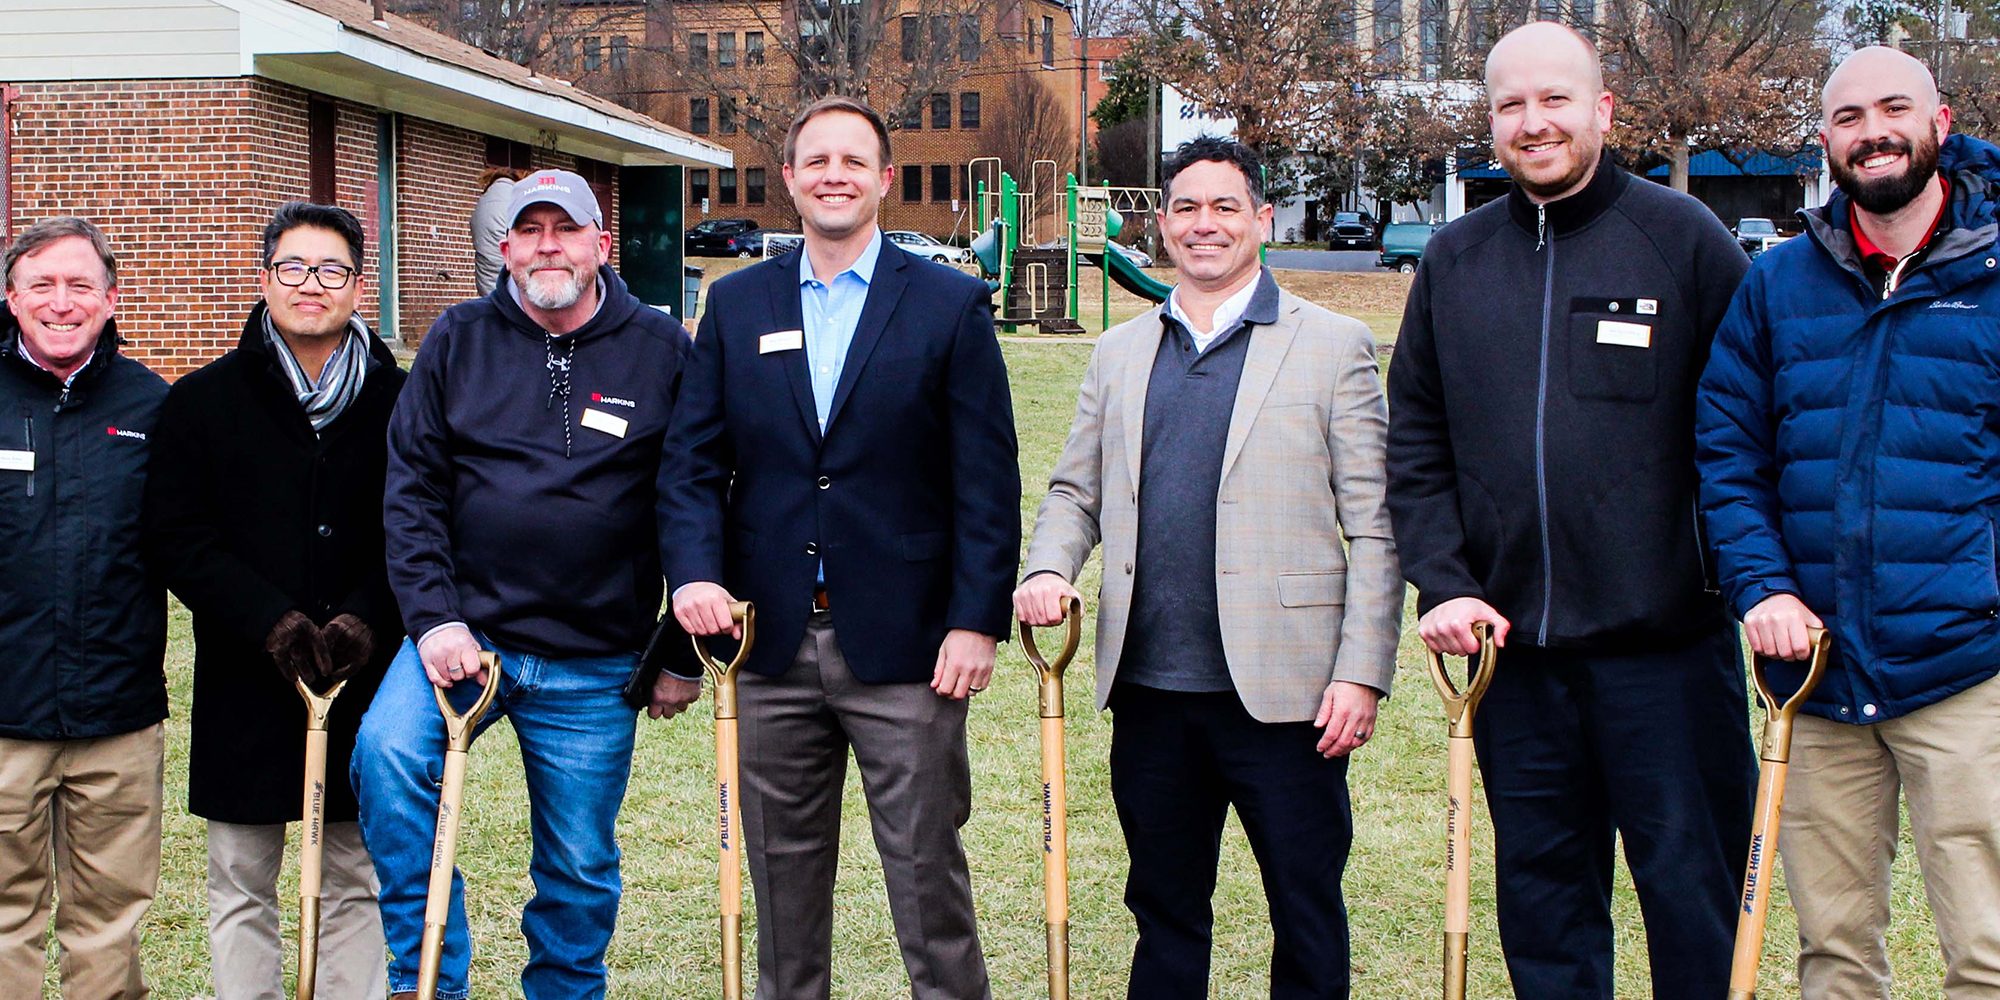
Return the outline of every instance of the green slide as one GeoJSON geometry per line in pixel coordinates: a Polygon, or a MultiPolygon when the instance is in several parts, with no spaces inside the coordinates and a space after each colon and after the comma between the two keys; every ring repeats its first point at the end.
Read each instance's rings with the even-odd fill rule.
{"type": "Polygon", "coordinates": [[[1172,286],[1153,278],[1127,258],[1114,251],[1101,254],[1079,254],[1080,261],[1092,267],[1101,266],[1100,259],[1108,260],[1111,279],[1127,291],[1150,302],[1162,302],[1167,298],[1172,286]]]}

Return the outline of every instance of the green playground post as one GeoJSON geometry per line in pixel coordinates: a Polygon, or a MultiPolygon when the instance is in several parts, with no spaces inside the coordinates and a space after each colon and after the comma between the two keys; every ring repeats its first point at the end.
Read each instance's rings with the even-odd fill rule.
{"type": "Polygon", "coordinates": [[[1077,242],[1078,236],[1078,184],[1074,174],[1067,174],[1065,183],[1067,218],[1067,259],[1069,294],[1068,316],[1074,317],[1079,314],[1080,306],[1077,242]]]}

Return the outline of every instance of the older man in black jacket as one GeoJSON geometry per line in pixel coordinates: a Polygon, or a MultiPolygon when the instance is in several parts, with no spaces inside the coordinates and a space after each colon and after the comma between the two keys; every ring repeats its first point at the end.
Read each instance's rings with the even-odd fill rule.
{"type": "Polygon", "coordinates": [[[53,894],[63,989],[71,997],[132,998],[147,995],[139,963],[140,923],[155,891],[159,873],[163,760],[165,592],[147,576],[140,553],[140,505],[151,431],[167,386],[157,375],[118,351],[116,261],[102,232],[85,220],[65,216],[36,224],[18,235],[5,253],[6,308],[0,310],[0,997],[41,997],[46,963],[45,940],[53,894]]]}
{"type": "Polygon", "coordinates": [[[387,581],[381,515],[388,420],[405,377],[388,349],[354,312],[363,288],[363,230],[353,215],[337,207],[296,202],[281,206],[264,231],[259,303],[251,307],[238,348],[178,382],[168,395],[154,438],[154,469],[146,494],[148,548],[168,584],[193,613],[196,645],[189,809],[208,820],[208,888],[212,970],[218,1000],[277,1000],[283,987],[277,884],[288,822],[301,820],[304,711],[296,680],[322,690],[347,677],[329,719],[322,944],[317,994],[328,997],[380,997],[387,993],[385,949],[372,864],[362,842],[346,768],[359,723],[403,631],[387,581]]]}

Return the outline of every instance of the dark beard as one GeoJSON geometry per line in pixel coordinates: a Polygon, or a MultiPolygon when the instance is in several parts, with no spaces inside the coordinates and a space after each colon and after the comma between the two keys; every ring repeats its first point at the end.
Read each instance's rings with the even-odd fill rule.
{"type": "Polygon", "coordinates": [[[1878,216],[1891,214],[1907,205],[1923,191],[1937,172],[1939,148],[1936,128],[1933,123],[1928,137],[1915,143],[1886,139],[1855,147],[1844,160],[1828,159],[1832,174],[1837,186],[1862,210],[1878,216]],[[1871,180],[1862,180],[1855,173],[1852,166],[1867,158],[1885,152],[1906,154],[1908,165],[1903,174],[1871,180]]]}

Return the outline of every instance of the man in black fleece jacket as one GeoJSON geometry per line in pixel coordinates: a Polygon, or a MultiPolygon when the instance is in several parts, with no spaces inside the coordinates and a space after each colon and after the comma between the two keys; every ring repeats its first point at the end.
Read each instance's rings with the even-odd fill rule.
{"type": "MultiPolygon", "coordinates": [[[[691,341],[674,319],[639,302],[606,264],[610,245],[599,206],[581,176],[544,170],[519,181],[507,211],[511,226],[502,247],[510,275],[490,296],[450,308],[430,330],[390,422],[385,525],[390,580],[409,634],[363,721],[351,767],[365,839],[378,871],[392,993],[414,991],[445,734],[431,691],[467,680],[502,686],[487,720],[508,716],[521,746],[534,835],[531,868],[537,891],[522,915],[530,958],[521,980],[527,998],[600,998],[621,885],[614,828],[630,770],[636,717],[621,696],[661,605],[662,579],[654,510],[662,439],[691,341]],[[485,677],[477,657],[482,646],[500,653],[500,676],[485,677]]],[[[454,887],[437,996],[466,997],[469,945],[460,886],[454,887]]],[[[653,712],[670,715],[694,701],[700,681],[665,674],[654,688],[653,712]]],[[[474,699],[473,684],[450,692],[461,710],[474,699]]]]}
{"type": "Polygon", "coordinates": [[[1713,334],[1748,263],[1719,221],[1697,201],[1619,170],[1602,150],[1613,107],[1591,44],[1563,26],[1536,22],[1501,39],[1486,64],[1495,153],[1516,183],[1507,196],[1449,225],[1431,241],[1411,292],[1390,373],[1389,506],[1406,577],[1419,589],[1420,635],[1431,649],[1462,656],[1476,651],[1472,624],[1488,621],[1505,650],[1475,721],[1475,741],[1495,830],[1500,934],[1516,994],[1524,998],[1612,998],[1610,898],[1614,831],[1622,834],[1645,918],[1656,997],[1712,998],[1725,993],[1734,927],[1733,905],[1747,841],[1754,776],[1737,633],[1709,579],[1696,517],[1692,428],[1694,392],[1713,334]]]}

